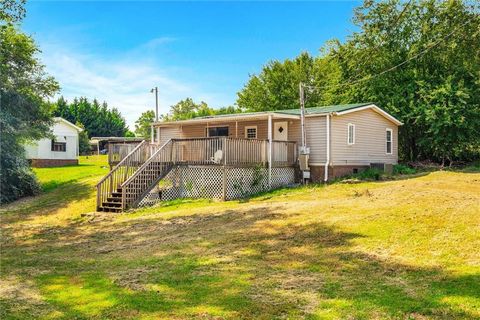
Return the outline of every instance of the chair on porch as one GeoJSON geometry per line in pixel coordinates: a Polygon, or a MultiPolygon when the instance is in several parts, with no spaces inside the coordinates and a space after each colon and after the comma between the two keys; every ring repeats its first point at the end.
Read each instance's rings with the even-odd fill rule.
{"type": "Polygon", "coordinates": [[[223,157],[223,150],[220,149],[215,152],[213,157],[209,158],[211,159],[209,160],[215,164],[221,164],[223,157]]]}

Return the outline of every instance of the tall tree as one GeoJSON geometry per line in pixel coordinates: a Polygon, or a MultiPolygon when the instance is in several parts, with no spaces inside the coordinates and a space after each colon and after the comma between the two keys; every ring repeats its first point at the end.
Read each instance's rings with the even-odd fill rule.
{"type": "Polygon", "coordinates": [[[480,151],[480,75],[480,25],[479,4],[474,2],[470,5],[460,0],[442,1],[429,0],[403,2],[399,0],[378,1],[367,0],[354,11],[354,21],[359,31],[352,33],[344,43],[334,39],[323,46],[320,56],[313,58],[304,52],[292,60],[270,62],[256,75],[251,76],[244,88],[238,94],[238,105],[247,110],[258,111],[291,108],[298,108],[298,83],[302,82],[315,88],[307,93],[307,106],[363,102],[374,102],[405,123],[400,130],[400,156],[406,160],[423,159],[427,158],[440,161],[479,157],[480,151]]]}
{"type": "Polygon", "coordinates": [[[441,161],[458,159],[465,149],[480,150],[480,94],[480,18],[477,8],[456,0],[439,2],[433,0],[404,3],[398,0],[392,0],[380,3],[368,0],[355,10],[354,21],[360,31],[352,34],[346,43],[338,45],[332,52],[339,65],[345,83],[354,83],[341,89],[343,96],[349,101],[374,101],[404,122],[400,132],[401,155],[405,159],[416,159],[429,158],[441,161]]]}
{"type": "Polygon", "coordinates": [[[142,113],[138,120],[135,121],[135,132],[137,136],[147,138],[145,139],[150,139],[151,135],[151,125],[154,121],[155,119],[155,113],[153,110],[149,110],[142,113]]]}
{"type": "Polygon", "coordinates": [[[101,105],[95,98],[91,103],[86,97],[74,98],[70,104],[61,96],[57,101],[53,111],[53,115],[62,117],[73,123],[81,123],[85,128],[90,136],[124,136],[128,130],[125,120],[119,111],[115,108],[109,109],[108,105],[105,101],[101,105]]]}
{"type": "Polygon", "coordinates": [[[0,27],[0,139],[0,165],[1,169],[0,180],[0,203],[8,202],[20,197],[34,194],[40,189],[34,175],[28,165],[24,153],[23,143],[48,136],[49,128],[52,123],[51,115],[51,105],[45,101],[59,90],[58,83],[44,71],[44,67],[35,55],[40,51],[32,38],[18,31],[10,22],[20,19],[23,15],[22,2],[14,4],[10,1],[1,3],[0,16],[2,20],[0,27]],[[9,6],[5,7],[6,2],[9,6]]]}
{"type": "Polygon", "coordinates": [[[187,98],[171,106],[168,114],[161,115],[162,120],[167,121],[172,121],[189,119],[201,116],[206,116],[215,114],[215,110],[209,107],[206,103],[202,101],[198,104],[194,102],[192,98],[187,98]]]}

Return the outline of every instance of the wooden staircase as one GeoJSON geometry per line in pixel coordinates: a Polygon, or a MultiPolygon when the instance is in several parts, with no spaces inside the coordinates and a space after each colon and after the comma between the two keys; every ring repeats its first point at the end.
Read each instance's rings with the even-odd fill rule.
{"type": "Polygon", "coordinates": [[[114,167],[97,185],[97,211],[112,212],[121,212],[129,208],[136,207],[141,201],[158,183],[162,179],[168,174],[173,166],[172,155],[172,141],[170,140],[162,146],[148,144],[144,141],[140,144],[114,167]]]}
{"type": "Polygon", "coordinates": [[[101,206],[96,210],[98,211],[111,212],[122,212],[122,190],[121,188],[117,188],[117,190],[113,192],[112,192],[110,197],[107,197],[107,201],[103,202],[101,206]]]}

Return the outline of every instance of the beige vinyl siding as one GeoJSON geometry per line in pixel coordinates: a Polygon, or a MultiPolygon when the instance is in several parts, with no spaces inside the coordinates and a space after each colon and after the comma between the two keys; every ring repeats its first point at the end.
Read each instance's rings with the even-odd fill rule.
{"type": "MultiPolygon", "coordinates": [[[[268,120],[243,121],[237,123],[237,129],[235,122],[230,122],[209,124],[209,127],[218,127],[229,126],[229,137],[234,138],[236,137],[241,138],[245,138],[245,127],[253,126],[257,126],[257,139],[268,139],[268,120]]],[[[197,138],[206,137],[206,131],[207,123],[202,124],[187,125],[172,127],[161,127],[160,138],[161,136],[161,141],[165,141],[171,138],[197,138]]],[[[301,141],[300,126],[300,120],[282,119],[276,119],[272,122],[280,122],[284,121],[288,122],[288,140],[300,142],[301,141]]]]}
{"type": "Polygon", "coordinates": [[[174,126],[170,127],[160,127],[160,144],[163,144],[170,139],[175,138],[182,138],[184,137],[181,129],[179,126],[174,126]]]}
{"type": "Polygon", "coordinates": [[[375,162],[396,164],[398,160],[398,126],[371,109],[368,109],[339,116],[332,116],[331,120],[331,161],[333,165],[356,165],[363,164],[367,165],[375,162]],[[392,129],[392,137],[393,139],[391,155],[386,154],[386,128],[392,129]],[[355,125],[355,142],[352,146],[347,144],[348,126],[349,123],[355,125]]]}
{"type": "MultiPolygon", "coordinates": [[[[310,149],[310,154],[309,163],[312,165],[317,164],[324,164],[326,161],[326,116],[316,116],[314,117],[308,117],[305,119],[306,139],[306,144],[310,149]]],[[[300,121],[298,121],[298,131],[299,129],[298,137],[299,145],[301,142],[301,134],[300,121]]]]}

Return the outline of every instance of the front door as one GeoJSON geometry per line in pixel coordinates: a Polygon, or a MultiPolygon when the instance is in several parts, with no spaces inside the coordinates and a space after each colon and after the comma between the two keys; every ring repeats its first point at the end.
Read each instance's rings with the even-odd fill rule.
{"type": "Polygon", "coordinates": [[[274,127],[273,140],[286,141],[288,140],[288,122],[284,121],[280,122],[274,122],[274,127]]]}
{"type": "Polygon", "coordinates": [[[288,122],[283,121],[281,122],[274,122],[274,126],[273,138],[276,142],[273,143],[273,160],[276,164],[287,161],[287,156],[288,148],[286,143],[278,142],[279,141],[288,141],[288,122]]]}

